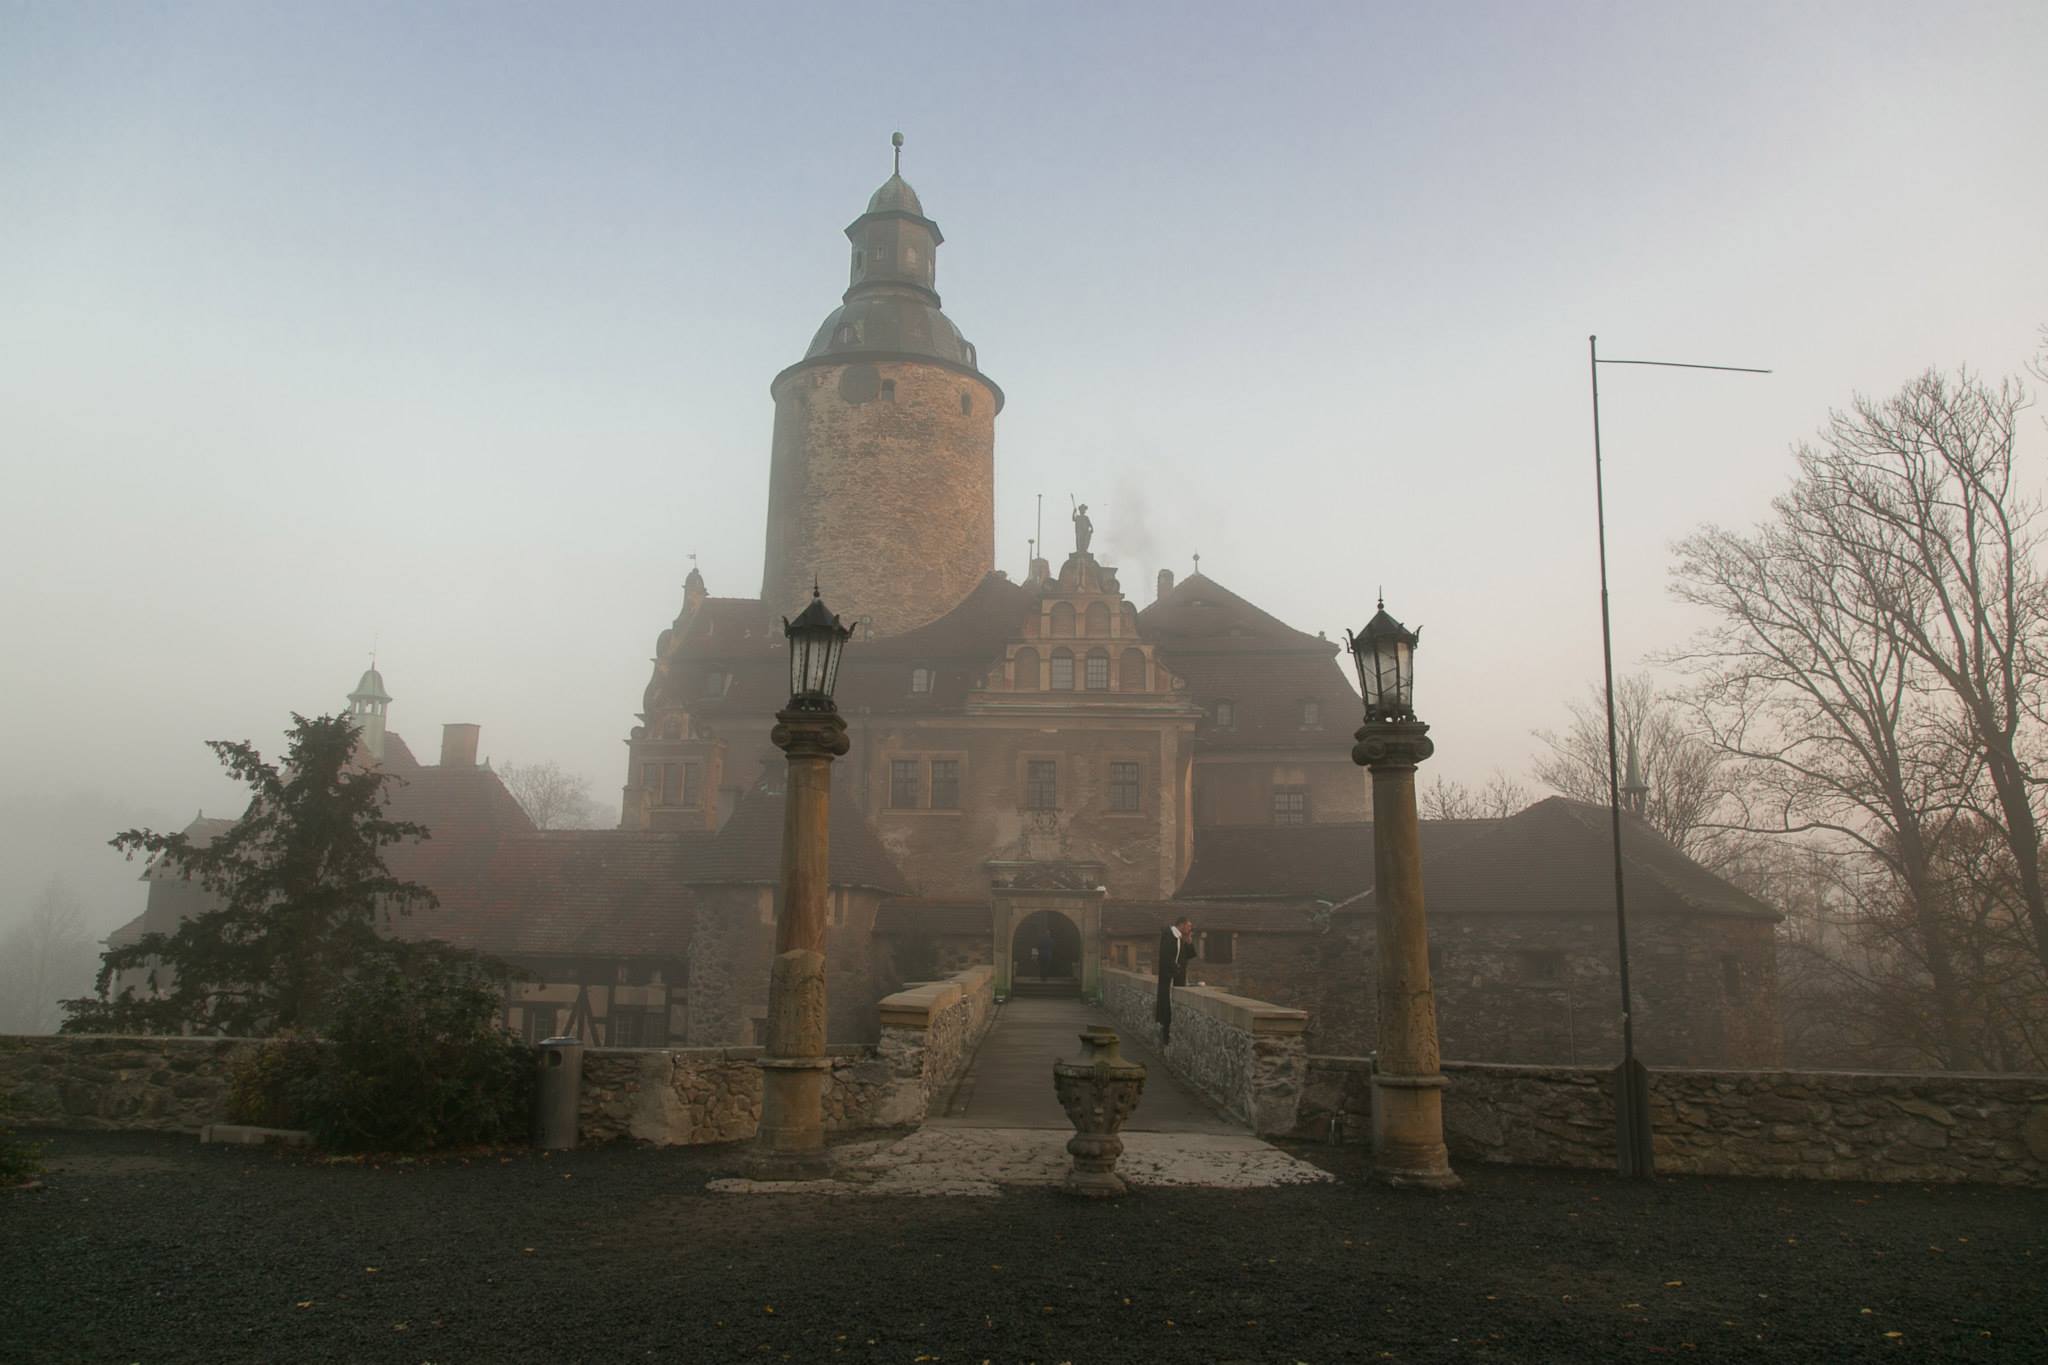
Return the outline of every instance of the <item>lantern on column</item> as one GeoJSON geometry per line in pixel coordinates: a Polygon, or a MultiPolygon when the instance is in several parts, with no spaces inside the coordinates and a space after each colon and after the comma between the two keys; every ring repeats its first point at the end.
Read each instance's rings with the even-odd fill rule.
{"type": "Polygon", "coordinates": [[[852,630],[824,605],[814,582],[813,600],[793,622],[785,617],[783,622],[789,650],[791,696],[787,707],[791,710],[833,711],[833,695],[842,652],[852,630]]]}
{"type": "Polygon", "coordinates": [[[1347,643],[1357,669],[1367,720],[1407,720],[1413,718],[1413,653],[1419,641],[1419,628],[1412,632],[1388,614],[1381,598],[1375,617],[1357,634],[1347,631],[1347,643]]]}

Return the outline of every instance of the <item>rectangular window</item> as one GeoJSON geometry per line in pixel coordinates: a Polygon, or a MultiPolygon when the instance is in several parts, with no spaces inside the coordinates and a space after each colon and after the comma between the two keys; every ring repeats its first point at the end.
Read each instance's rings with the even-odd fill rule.
{"type": "Polygon", "coordinates": [[[1140,810],[1139,785],[1139,764],[1135,762],[1110,762],[1109,767],[1109,805],[1111,810],[1131,812],[1140,810]]]}
{"type": "Polygon", "coordinates": [[[1305,825],[1308,821],[1308,794],[1306,788],[1300,787],[1275,788],[1273,795],[1273,823],[1277,825],[1305,825]]]}
{"type": "Polygon", "coordinates": [[[930,804],[932,809],[958,809],[960,802],[960,764],[958,760],[948,759],[936,759],[931,762],[931,781],[930,804]]]}
{"type": "Polygon", "coordinates": [[[1029,760],[1026,766],[1025,808],[1037,810],[1052,810],[1057,808],[1057,762],[1050,760],[1029,760]]]}
{"type": "Polygon", "coordinates": [[[1547,985],[1561,984],[1564,976],[1565,960],[1563,952],[1547,950],[1525,950],[1518,954],[1522,979],[1528,984],[1547,985]]]}
{"type": "Polygon", "coordinates": [[[1085,663],[1085,687],[1090,690],[1106,690],[1109,685],[1109,660],[1107,654],[1095,653],[1088,656],[1085,663]]]}
{"type": "Polygon", "coordinates": [[[1741,962],[1735,955],[1724,955],[1721,960],[1724,990],[1729,999],[1740,999],[1744,996],[1741,962]]]}
{"type": "Polygon", "coordinates": [[[1234,962],[1234,932],[1205,932],[1200,935],[1198,954],[1202,962],[1221,964],[1234,962]]]}
{"type": "Polygon", "coordinates": [[[679,804],[681,799],[682,765],[677,763],[664,764],[663,777],[663,803],[669,805],[679,804]]]}
{"type": "Polygon", "coordinates": [[[890,762],[890,807],[894,809],[916,809],[922,805],[921,765],[918,760],[898,760],[890,762]]]}
{"type": "Polygon", "coordinates": [[[557,1006],[529,1004],[525,1006],[525,1036],[528,1043],[537,1043],[547,1038],[557,1036],[557,1006]]]}
{"type": "Polygon", "coordinates": [[[681,802],[685,807],[698,807],[701,803],[701,764],[694,762],[683,763],[681,802]]]}
{"type": "Polygon", "coordinates": [[[658,794],[661,786],[661,765],[657,763],[644,763],[642,785],[645,790],[658,794]]]}
{"type": "Polygon", "coordinates": [[[637,1008],[616,1007],[610,1019],[608,1029],[608,1045],[612,1047],[628,1047],[635,1048],[645,1046],[643,1039],[644,1014],[637,1008]]]}

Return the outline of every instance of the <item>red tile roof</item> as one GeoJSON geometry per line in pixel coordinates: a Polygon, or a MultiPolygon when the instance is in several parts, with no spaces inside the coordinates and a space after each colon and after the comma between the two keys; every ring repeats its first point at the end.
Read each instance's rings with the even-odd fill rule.
{"type": "MultiPolygon", "coordinates": [[[[1429,913],[1613,913],[1613,848],[1609,808],[1560,797],[1550,797],[1505,820],[1477,822],[1486,827],[1448,857],[1424,848],[1426,902],[1429,913]]],[[[1631,914],[1708,914],[1777,919],[1775,910],[1686,856],[1647,823],[1624,814],[1622,844],[1627,905],[1631,914]]],[[[1369,896],[1357,908],[1370,907],[1369,896]]]]}
{"type": "Polygon", "coordinates": [[[495,847],[484,883],[453,896],[442,893],[442,907],[401,919],[395,931],[411,939],[434,938],[508,957],[679,957],[688,951],[695,901],[688,874],[712,835],[696,833],[573,830],[524,834],[504,839],[495,847]]]}
{"type": "MultiPolygon", "coordinates": [[[[780,881],[785,807],[783,792],[758,788],[744,796],[724,826],[700,851],[690,871],[689,881],[700,884],[728,883],[773,884],[780,881]]],[[[912,888],[872,831],[849,794],[852,778],[840,779],[835,766],[833,814],[828,823],[829,881],[834,886],[860,886],[901,895],[912,888]]]]}
{"type": "Polygon", "coordinates": [[[1298,631],[1205,576],[1196,573],[1138,614],[1141,634],[1158,642],[1162,660],[1187,682],[1191,696],[1211,717],[1196,731],[1197,752],[1250,748],[1317,749],[1348,757],[1349,737],[1362,707],[1338,660],[1341,648],[1334,642],[1298,631]],[[1233,725],[1221,728],[1214,723],[1215,706],[1220,700],[1232,703],[1233,725]],[[1303,703],[1314,703],[1319,712],[1315,726],[1303,726],[1303,703]]]}

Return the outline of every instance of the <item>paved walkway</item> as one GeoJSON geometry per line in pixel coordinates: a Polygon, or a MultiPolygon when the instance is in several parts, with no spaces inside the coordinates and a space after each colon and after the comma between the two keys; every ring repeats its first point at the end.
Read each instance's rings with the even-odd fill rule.
{"type": "Polygon", "coordinates": [[[1053,1091],[1052,1063],[1080,1053],[1079,1033],[1092,1024],[1113,1027],[1120,1037],[1122,1055],[1147,1066],[1146,1088],[1125,1132],[1245,1135],[1247,1128],[1226,1118],[1172,1073],[1150,1040],[1077,997],[1014,997],[1002,1004],[962,1076],[935,1107],[927,1128],[953,1127],[1073,1130],[1053,1091]]]}
{"type": "Polygon", "coordinates": [[[1072,1164],[1065,1145],[1073,1130],[1054,1093],[1052,1064],[1080,1052],[1079,1033],[1090,1024],[1117,1026],[1123,1055],[1147,1066],[1146,1086],[1134,1116],[1124,1128],[1125,1151],[1117,1169],[1133,1186],[1148,1188],[1197,1187],[1247,1189],[1329,1181],[1329,1172],[1289,1155],[1216,1112],[1202,1097],[1172,1074],[1148,1037],[1136,1037],[1078,998],[1025,996],[1002,1004],[966,1069],[921,1129],[906,1136],[834,1145],[830,1178],[796,1182],[757,1182],[737,1178],[713,1180],[706,1187],[717,1193],[901,1196],[997,1196],[1008,1186],[1059,1186],[1072,1164]]]}

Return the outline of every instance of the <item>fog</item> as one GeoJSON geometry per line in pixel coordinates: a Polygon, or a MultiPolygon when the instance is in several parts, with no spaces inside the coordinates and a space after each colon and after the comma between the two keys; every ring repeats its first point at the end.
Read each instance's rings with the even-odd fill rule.
{"type": "Polygon", "coordinates": [[[891,130],[907,134],[903,170],[945,232],[937,286],[1007,400],[997,432],[998,565],[1021,577],[1039,493],[1060,551],[1070,494],[1090,504],[1099,551],[1142,603],[1159,568],[1202,571],[1296,626],[1337,635],[1369,616],[1374,592],[1425,635],[1417,697],[1449,779],[1519,772],[1600,668],[1585,337],[1613,355],[1771,367],[1772,376],[1613,369],[1602,374],[1617,663],[1625,672],[1696,626],[1665,597],[1669,543],[1703,520],[1750,524],[1792,473],[1786,449],[1859,391],[1886,394],[1928,366],[2018,371],[2048,318],[2048,182],[2042,175],[2048,9],[2013,5],[1241,7],[1163,14],[1149,7],[281,7],[17,7],[0,19],[0,434],[8,571],[0,591],[0,931],[55,877],[76,892],[97,935],[141,911],[137,869],[104,846],[115,830],[239,808],[203,740],[246,737],[273,751],[291,713],[335,711],[375,650],[399,731],[430,762],[444,721],[476,721],[494,762],[558,760],[614,807],[653,638],[675,615],[693,552],[714,595],[753,596],[760,584],[773,374],[797,359],[845,284],[844,227],[888,173],[891,130]]]}

